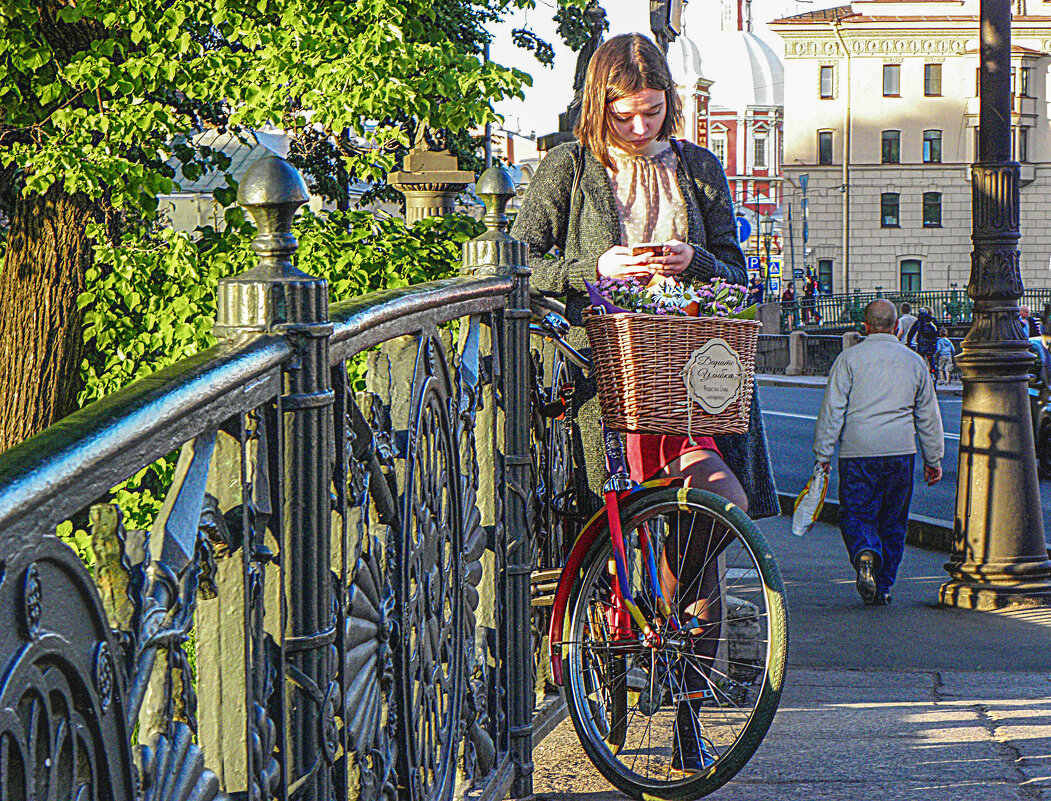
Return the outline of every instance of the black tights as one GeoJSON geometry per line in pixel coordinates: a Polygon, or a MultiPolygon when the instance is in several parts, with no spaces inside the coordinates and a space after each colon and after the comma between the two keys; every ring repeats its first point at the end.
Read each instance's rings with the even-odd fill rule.
{"type": "Polygon", "coordinates": [[[693,616],[697,618],[701,632],[693,641],[692,650],[698,656],[705,673],[710,670],[719,644],[723,612],[721,589],[719,583],[718,556],[734,538],[729,530],[717,523],[701,522],[694,514],[684,513],[669,518],[669,529],[664,548],[664,556],[673,575],[678,579],[673,606],[680,611],[680,621],[686,625],[693,616]],[[687,608],[691,608],[691,614],[684,613],[687,608]]]}

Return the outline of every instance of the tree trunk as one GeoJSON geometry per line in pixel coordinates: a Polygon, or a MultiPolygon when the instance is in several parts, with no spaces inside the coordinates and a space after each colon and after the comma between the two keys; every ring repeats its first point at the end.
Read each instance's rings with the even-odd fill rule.
{"type": "Polygon", "coordinates": [[[12,217],[0,278],[0,451],[7,448],[46,428],[76,408],[76,397],[81,387],[80,368],[83,351],[83,314],[76,306],[77,297],[84,289],[86,271],[92,260],[92,250],[85,230],[94,208],[85,196],[66,194],[59,183],[44,194],[18,198],[12,217]]]}

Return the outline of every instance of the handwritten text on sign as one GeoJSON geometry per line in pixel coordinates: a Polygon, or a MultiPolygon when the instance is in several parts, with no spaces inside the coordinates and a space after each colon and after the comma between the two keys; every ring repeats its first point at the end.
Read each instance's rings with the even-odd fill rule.
{"type": "Polygon", "coordinates": [[[722,338],[712,338],[690,356],[681,374],[690,400],[697,403],[707,414],[719,414],[737,400],[746,379],[746,371],[736,351],[722,338]]]}

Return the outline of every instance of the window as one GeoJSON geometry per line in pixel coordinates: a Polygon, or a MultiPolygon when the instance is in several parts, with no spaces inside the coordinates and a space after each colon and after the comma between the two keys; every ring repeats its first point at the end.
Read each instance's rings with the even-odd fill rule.
{"type": "Polygon", "coordinates": [[[822,131],[818,133],[818,165],[831,165],[833,162],[833,135],[831,131],[822,131]]]}
{"type": "Polygon", "coordinates": [[[753,141],[754,145],[753,156],[754,167],[761,169],[767,168],[767,138],[764,136],[756,136],[753,141]]]}
{"type": "Polygon", "coordinates": [[[820,97],[823,99],[830,99],[834,97],[834,86],[833,82],[834,78],[833,66],[829,65],[822,65],[820,68],[820,97]]]}
{"type": "Polygon", "coordinates": [[[1018,130],[1017,145],[1017,153],[1016,160],[1020,162],[1028,162],[1028,144],[1027,140],[1028,128],[1024,127],[1020,127],[1018,130]]]}
{"type": "Polygon", "coordinates": [[[1010,74],[1010,82],[1011,94],[1013,95],[1017,94],[1016,87],[1016,76],[1017,70],[1012,66],[1010,74]]]}
{"type": "Polygon", "coordinates": [[[937,192],[927,192],[923,194],[923,227],[941,227],[941,193],[937,192]]]}
{"type": "Polygon", "coordinates": [[[976,125],[973,130],[973,161],[979,161],[980,145],[979,126],[976,125]]]}
{"type": "Polygon", "coordinates": [[[711,143],[712,145],[712,152],[717,157],[721,164],[725,166],[726,162],[727,140],[725,135],[721,134],[714,136],[711,143]]]}
{"type": "Polygon", "coordinates": [[[923,161],[927,163],[941,163],[942,159],[942,132],[939,130],[927,130],[923,132],[923,161]]]}
{"type": "Polygon", "coordinates": [[[895,164],[900,163],[900,131],[892,130],[882,131],[881,143],[882,147],[882,155],[881,162],[887,164],[895,164]]]}
{"type": "Polygon", "coordinates": [[[924,95],[929,97],[942,95],[941,85],[942,69],[942,65],[937,63],[924,65],[924,95]]]}
{"type": "Polygon", "coordinates": [[[1024,97],[1031,97],[1030,91],[1031,89],[1031,80],[1033,71],[1033,67],[1022,67],[1020,73],[1020,77],[1019,94],[1024,97]]]}
{"type": "Polygon", "coordinates": [[[899,211],[900,197],[899,193],[881,193],[881,227],[899,227],[900,223],[899,211]]]}
{"type": "Polygon", "coordinates": [[[900,288],[902,292],[912,293],[921,291],[921,275],[922,265],[920,260],[914,259],[903,259],[900,265],[900,288]]]}
{"type": "Polygon", "coordinates": [[[900,64],[885,64],[883,67],[883,96],[896,97],[900,96],[900,64]]]}
{"type": "Polygon", "coordinates": [[[833,261],[830,259],[818,259],[818,291],[822,294],[831,294],[833,290],[833,261]]]}

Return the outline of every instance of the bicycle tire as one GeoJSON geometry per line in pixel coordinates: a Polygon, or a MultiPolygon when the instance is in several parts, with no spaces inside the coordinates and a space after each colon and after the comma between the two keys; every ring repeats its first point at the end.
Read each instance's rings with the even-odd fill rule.
{"type": "MultiPolygon", "coordinates": [[[[754,754],[770,726],[779,702],[787,660],[788,621],[780,572],[764,537],[747,515],[721,497],[702,490],[670,487],[624,499],[620,513],[629,556],[632,592],[655,630],[662,630],[662,645],[648,648],[636,622],[632,621],[630,635],[610,638],[609,627],[593,626],[596,604],[602,615],[609,617],[612,547],[608,526],[596,538],[577,575],[569,597],[563,665],[564,686],[572,720],[588,758],[613,786],[634,799],[655,798],[682,801],[704,797],[733,778],[754,754]],[[694,620],[689,634],[674,631],[665,618],[655,615],[656,602],[642,585],[644,575],[636,533],[644,523],[653,534],[689,519],[691,535],[698,523],[711,526],[708,543],[718,537],[720,556],[713,561],[723,573],[716,585],[723,613],[717,623],[694,620]],[[584,678],[586,669],[593,672],[603,653],[626,661],[622,677],[627,686],[623,741],[610,746],[607,730],[618,721],[603,723],[595,708],[604,702],[584,678]],[[683,702],[689,704],[702,742],[716,760],[696,773],[671,769],[672,737],[679,737],[674,719],[683,702]],[[692,671],[705,671],[708,701],[675,701],[676,687],[682,699],[683,676],[693,659],[692,671]],[[726,619],[731,611],[740,616],[733,625],[759,626],[758,636],[750,627],[754,648],[730,629],[726,619]],[[714,632],[717,649],[711,658],[696,655],[700,640],[714,632]],[[746,663],[740,655],[750,649],[761,657],[746,663]]],[[[606,686],[616,686],[618,676],[606,676],[606,686]]],[[[603,711],[607,719],[619,712],[611,707],[603,711]]],[[[695,610],[715,601],[693,602],[695,610]]]]}

